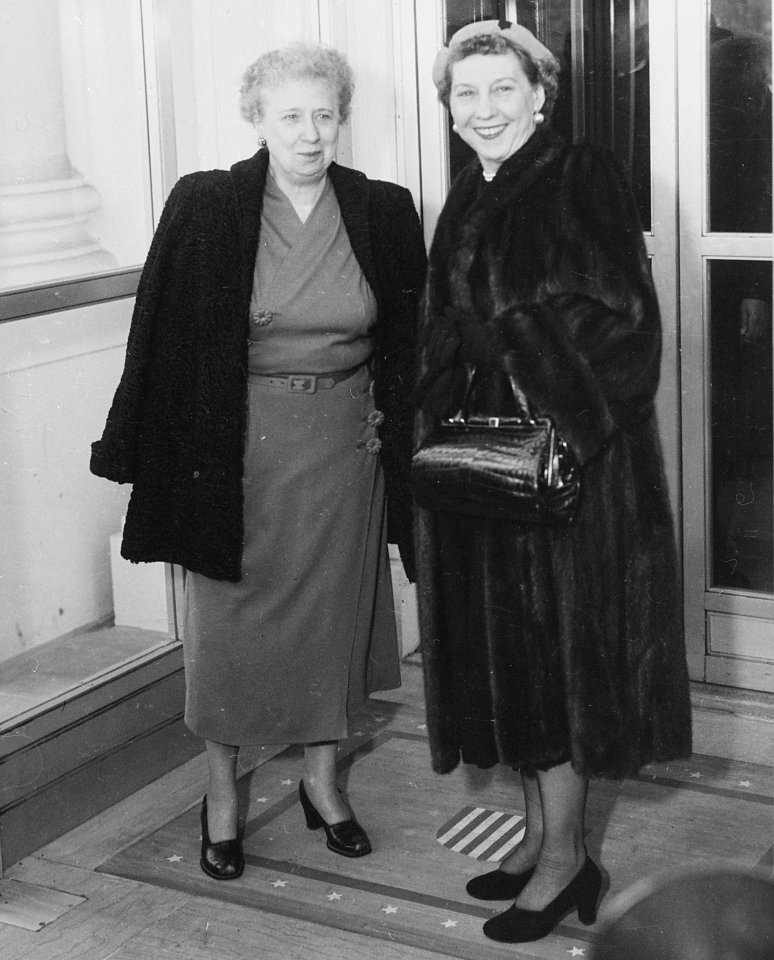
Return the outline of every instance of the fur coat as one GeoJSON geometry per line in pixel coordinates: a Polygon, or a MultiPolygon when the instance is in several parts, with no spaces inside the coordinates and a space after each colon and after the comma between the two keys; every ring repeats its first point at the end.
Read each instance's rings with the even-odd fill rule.
{"type": "MultiPolygon", "coordinates": [[[[177,183],[166,204],[141,277],[127,347],[125,367],[101,439],[92,445],[91,470],[97,475],[132,486],[121,551],[131,561],[168,561],[215,579],[238,581],[241,575],[243,446],[246,426],[249,309],[269,156],[265,149],[225,171],[217,170],[186,175],[177,183]]],[[[426,263],[421,227],[409,191],[392,183],[370,180],[364,174],[333,163],[328,170],[352,248],[378,302],[372,365],[375,404],[386,416],[379,430],[388,501],[388,537],[399,545],[408,576],[414,578],[410,496],[407,485],[413,415],[410,394],[414,379],[416,311],[426,263]]]]}
{"type": "Polygon", "coordinates": [[[570,760],[579,774],[622,776],[649,762],[691,753],[690,712],[675,539],[654,410],[661,351],[660,319],[637,212],[629,189],[612,155],[591,146],[566,146],[549,130],[539,130],[485,185],[477,160],[461,172],[450,190],[432,245],[420,334],[419,441],[436,417],[456,411],[470,362],[490,372],[477,399],[481,414],[509,413],[504,378],[495,371],[507,350],[534,414],[551,416],[581,464],[582,491],[578,520],[570,527],[528,526],[417,510],[416,533],[419,607],[433,769],[448,773],[462,758],[486,766],[495,762],[536,768],[570,760]]]}

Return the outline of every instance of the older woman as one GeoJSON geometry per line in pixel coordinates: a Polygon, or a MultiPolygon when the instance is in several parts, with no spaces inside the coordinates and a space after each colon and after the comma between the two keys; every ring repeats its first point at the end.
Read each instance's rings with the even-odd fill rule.
{"type": "Polygon", "coordinates": [[[686,756],[691,748],[689,703],[674,536],[654,413],[660,358],[659,314],[634,202],[619,168],[608,153],[590,146],[566,147],[549,127],[558,69],[553,55],[525,27],[489,20],[461,28],[438,54],[432,73],[441,99],[450,109],[456,132],[478,154],[452,185],[432,245],[421,332],[419,442],[437,418],[457,411],[472,363],[485,375],[477,413],[507,413],[503,357],[537,416],[550,416],[582,466],[582,492],[577,520],[571,526],[541,526],[422,510],[417,513],[417,572],[433,769],[444,774],[462,761],[487,767],[499,762],[520,770],[526,809],[526,835],[497,870],[469,881],[468,893],[483,900],[515,900],[508,910],[484,923],[484,933],[495,940],[517,942],[542,938],[573,908],[583,923],[594,922],[602,875],[585,849],[584,822],[588,777],[623,777],[650,761],[686,756]]]}
{"type": "Polygon", "coordinates": [[[329,849],[348,857],[361,857],[372,848],[336,783],[336,747],[371,691],[396,687],[400,681],[387,541],[397,541],[408,575],[413,578],[410,503],[405,483],[410,454],[416,301],[424,277],[425,256],[420,224],[409,191],[334,163],[341,124],[348,118],[353,86],[350,68],[339,54],[326,48],[296,45],[264,54],[246,70],[241,93],[242,115],[256,127],[262,149],[230,168],[183,176],[168,198],[140,283],[123,373],[103,436],[93,447],[92,472],[133,486],[121,551],[129,560],[175,562],[186,569],[184,650],[187,691],[185,723],[206,742],[210,779],[202,807],[201,867],[217,880],[239,877],[244,863],[238,828],[236,761],[241,744],[305,743],[300,799],[309,829],[324,828],[329,849]]]}

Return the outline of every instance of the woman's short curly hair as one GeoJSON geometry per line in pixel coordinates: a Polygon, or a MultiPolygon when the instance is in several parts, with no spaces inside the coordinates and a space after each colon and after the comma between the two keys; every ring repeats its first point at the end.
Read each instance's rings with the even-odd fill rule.
{"type": "Polygon", "coordinates": [[[301,79],[324,80],[337,92],[340,119],[343,123],[348,119],[354,87],[353,73],[345,58],[336,50],[322,46],[296,43],[286,47],[270,51],[262,55],[245,70],[240,91],[240,111],[246,121],[253,123],[261,118],[263,106],[262,98],[265,90],[276,88],[289,81],[301,79]]]}
{"type": "Polygon", "coordinates": [[[474,54],[504,54],[511,50],[517,57],[526,76],[533,86],[541,85],[545,93],[545,102],[541,110],[546,120],[550,120],[557,97],[560,66],[557,58],[535,59],[522,47],[507,37],[497,33],[477,35],[450,47],[443,77],[438,87],[438,98],[448,109],[450,100],[452,68],[454,64],[474,54]]]}

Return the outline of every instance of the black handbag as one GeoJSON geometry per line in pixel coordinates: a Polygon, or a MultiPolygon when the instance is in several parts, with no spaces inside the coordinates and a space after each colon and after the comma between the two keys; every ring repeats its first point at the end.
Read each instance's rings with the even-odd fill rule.
{"type": "Polygon", "coordinates": [[[570,447],[557,433],[552,420],[546,417],[530,418],[528,403],[509,369],[508,380],[518,405],[524,412],[524,416],[512,417],[474,415],[468,412],[476,369],[469,368],[467,389],[460,410],[455,416],[440,420],[412,458],[410,481],[416,502],[429,510],[515,521],[530,524],[570,524],[575,519],[581,484],[580,468],[570,447]]]}

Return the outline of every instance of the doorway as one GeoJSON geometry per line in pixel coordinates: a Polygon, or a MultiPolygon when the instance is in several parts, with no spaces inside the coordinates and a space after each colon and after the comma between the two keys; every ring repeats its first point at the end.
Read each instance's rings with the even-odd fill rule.
{"type": "Polygon", "coordinates": [[[421,196],[428,242],[453,175],[471,156],[452,132],[421,65],[431,63],[437,48],[463,24],[482,19],[514,19],[531,29],[560,59],[563,79],[554,123],[566,139],[594,141],[611,149],[627,171],[637,202],[663,316],[664,344],[661,382],[657,405],[671,495],[683,551],[686,643],[692,679],[774,693],[774,494],[772,490],[771,154],[771,0],[690,0],[680,5],[634,0],[445,0],[415,3],[417,49],[421,196]],[[730,98],[732,83],[746,87],[730,98]]]}

